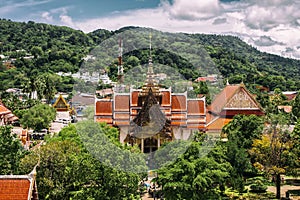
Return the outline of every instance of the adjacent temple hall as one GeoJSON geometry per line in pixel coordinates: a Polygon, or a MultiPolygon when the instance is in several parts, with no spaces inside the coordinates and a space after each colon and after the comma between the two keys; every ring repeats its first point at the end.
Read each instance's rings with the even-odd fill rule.
{"type": "MultiPolygon", "coordinates": [[[[116,127],[120,130],[120,143],[137,144],[143,153],[149,153],[154,151],[160,147],[164,142],[180,139],[186,140],[191,136],[194,131],[201,131],[220,134],[222,127],[226,124],[230,122],[235,114],[255,114],[262,115],[263,111],[256,101],[243,85],[227,85],[221,93],[216,98],[210,106],[206,107],[205,97],[201,98],[188,98],[187,92],[181,93],[173,93],[171,88],[166,89],[160,87],[156,81],[152,63],[151,50],[150,44],[150,55],[146,79],[141,89],[135,89],[131,88],[127,93],[121,92],[119,88],[115,87],[112,97],[99,99],[95,99],[95,122],[105,122],[109,125],[116,127]]],[[[119,82],[122,82],[123,77],[122,54],[122,47],[120,46],[118,74],[119,82]]]]}

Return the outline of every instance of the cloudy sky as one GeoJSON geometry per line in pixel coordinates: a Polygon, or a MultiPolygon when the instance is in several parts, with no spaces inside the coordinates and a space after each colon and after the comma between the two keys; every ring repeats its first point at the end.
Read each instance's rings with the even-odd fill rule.
{"type": "Polygon", "coordinates": [[[17,21],[25,21],[32,20],[37,22],[41,22],[68,26],[88,32],[101,28],[112,30],[131,25],[136,26],[149,27],[164,31],[173,32],[202,33],[229,34],[238,36],[246,42],[254,46],[260,50],[288,57],[300,58],[300,0],[84,0],[0,0],[0,18],[5,18],[17,21]]]}

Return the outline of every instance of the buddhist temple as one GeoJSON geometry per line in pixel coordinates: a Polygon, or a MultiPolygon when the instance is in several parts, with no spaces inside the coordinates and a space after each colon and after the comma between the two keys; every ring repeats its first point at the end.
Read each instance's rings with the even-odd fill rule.
{"type": "Polygon", "coordinates": [[[252,96],[243,83],[237,84],[232,85],[227,82],[227,84],[223,90],[218,94],[207,110],[206,133],[213,133],[220,134],[223,126],[227,124],[232,120],[235,115],[240,114],[249,115],[253,114],[258,116],[265,115],[262,108],[253,96],[252,96]]]}
{"type": "Polygon", "coordinates": [[[57,112],[63,112],[70,111],[70,106],[66,101],[60,93],[59,97],[58,97],[53,105],[53,108],[55,108],[57,112]]]}
{"type": "MultiPolygon", "coordinates": [[[[235,85],[227,84],[223,90],[218,94],[210,106],[206,106],[206,102],[205,97],[199,98],[188,98],[187,91],[180,93],[173,92],[171,87],[167,88],[160,87],[155,78],[155,74],[153,67],[151,52],[151,38],[150,40],[150,54],[146,77],[143,86],[138,89],[131,87],[128,92],[124,92],[124,87],[120,86],[113,87],[113,94],[108,98],[95,99],[95,113],[94,120],[97,122],[104,122],[111,126],[117,127],[120,131],[120,142],[139,146],[142,152],[147,153],[151,153],[161,146],[165,142],[181,139],[186,141],[196,131],[202,131],[220,138],[222,128],[232,120],[235,115],[240,114],[251,115],[249,114],[264,115],[263,110],[259,104],[246,88],[243,83],[235,85]]],[[[120,46],[118,73],[119,83],[122,83],[124,77],[122,62],[122,49],[120,46]]]]}
{"type": "MultiPolygon", "coordinates": [[[[156,81],[153,66],[151,52],[151,42],[150,45],[150,54],[146,79],[142,88],[138,89],[130,88],[128,92],[124,92],[121,87],[115,87],[112,98],[95,99],[95,121],[100,122],[105,122],[110,125],[116,127],[120,130],[120,143],[137,144],[143,152],[148,153],[152,152],[161,146],[164,142],[179,139],[188,139],[194,131],[199,130],[205,131],[206,115],[205,98],[189,99],[186,92],[180,93],[173,93],[171,88],[161,88],[156,81]]],[[[118,77],[120,82],[122,82],[123,74],[122,60],[119,55],[118,77]]]]}

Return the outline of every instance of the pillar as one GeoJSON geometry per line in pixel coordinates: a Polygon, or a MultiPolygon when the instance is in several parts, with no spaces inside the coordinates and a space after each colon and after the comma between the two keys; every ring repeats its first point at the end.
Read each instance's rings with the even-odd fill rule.
{"type": "Polygon", "coordinates": [[[157,139],[157,148],[161,147],[160,146],[160,134],[158,134],[157,139]]]}
{"type": "Polygon", "coordinates": [[[144,138],[142,138],[141,141],[141,151],[143,154],[144,150],[144,138]]]}

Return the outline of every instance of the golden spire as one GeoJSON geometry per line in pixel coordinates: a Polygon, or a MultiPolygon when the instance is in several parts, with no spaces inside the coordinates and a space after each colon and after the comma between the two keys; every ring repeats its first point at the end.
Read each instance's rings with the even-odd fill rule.
{"type": "Polygon", "coordinates": [[[147,76],[144,86],[143,84],[141,95],[148,95],[150,89],[150,87],[152,92],[155,96],[160,95],[159,88],[157,83],[155,79],[155,76],[153,68],[152,57],[152,36],[150,32],[149,39],[149,44],[150,42],[149,49],[149,60],[148,67],[147,76]]]}

